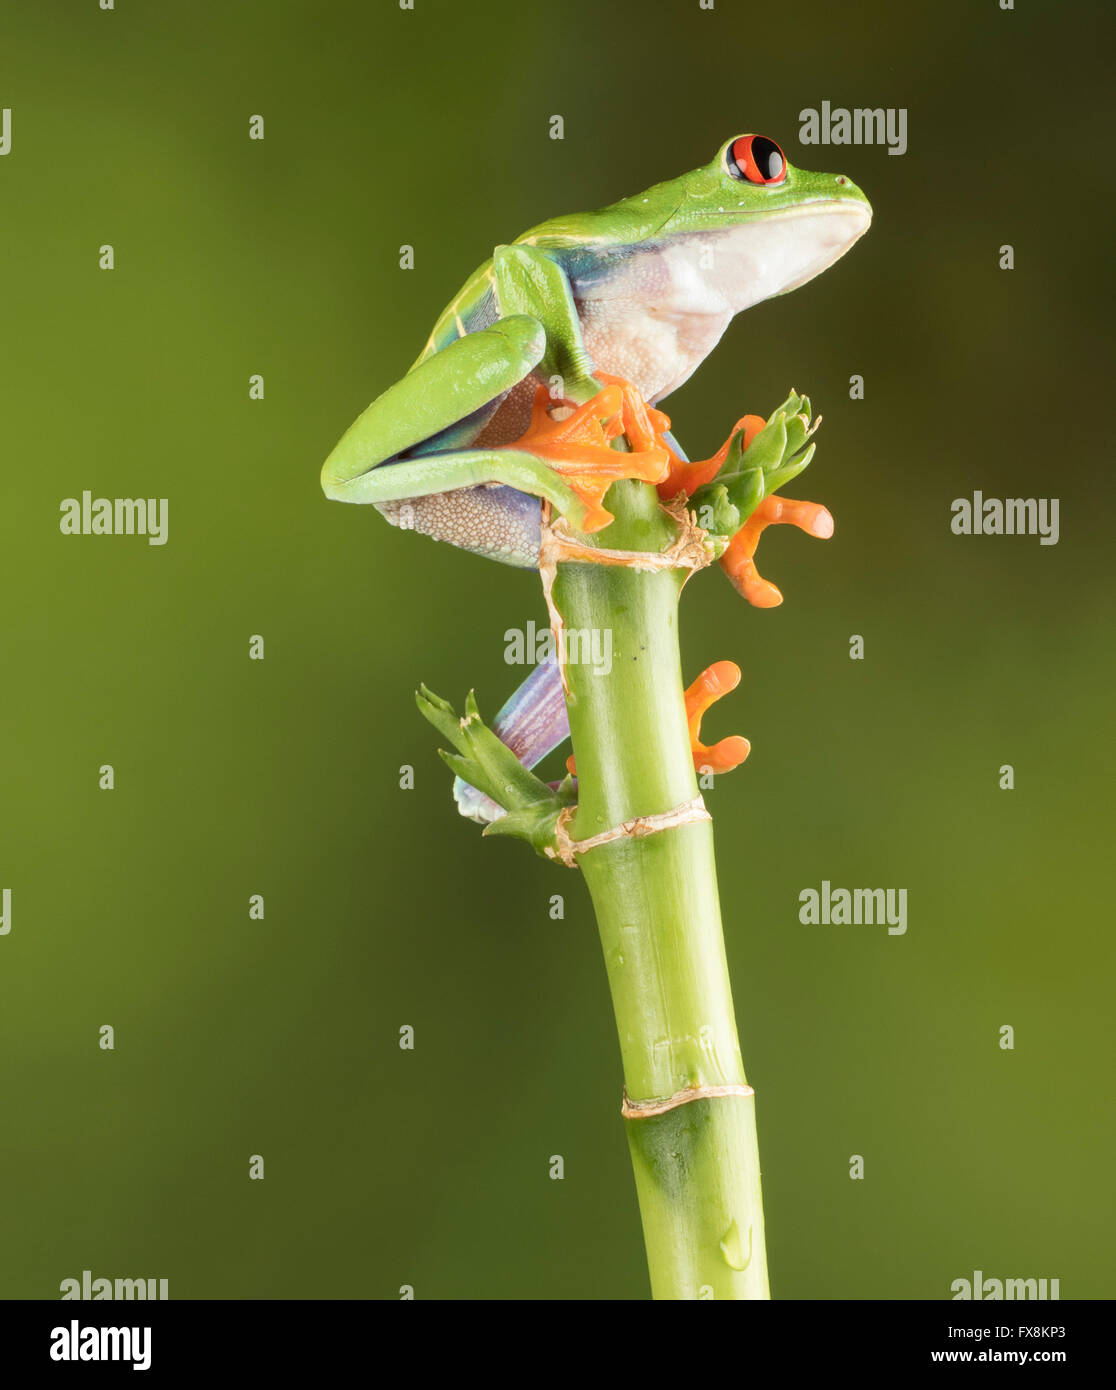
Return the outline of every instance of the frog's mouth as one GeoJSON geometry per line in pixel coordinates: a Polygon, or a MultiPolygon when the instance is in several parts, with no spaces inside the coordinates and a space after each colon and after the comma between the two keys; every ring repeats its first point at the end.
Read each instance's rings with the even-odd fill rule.
{"type": "Polygon", "coordinates": [[[742,212],[734,216],[734,223],[706,233],[698,231],[688,234],[711,247],[701,274],[708,290],[723,295],[733,314],[774,296],[788,293],[813,279],[846,253],[869,228],[872,214],[868,204],[852,198],[820,198],[793,205],[780,212],[742,212]]]}
{"type": "Polygon", "coordinates": [[[788,293],[814,278],[847,252],[870,228],[873,212],[868,204],[855,199],[825,199],[798,205],[770,220],[777,222],[800,220],[813,225],[805,228],[801,246],[804,251],[811,237],[816,241],[816,254],[799,275],[775,294],[788,293]]]}

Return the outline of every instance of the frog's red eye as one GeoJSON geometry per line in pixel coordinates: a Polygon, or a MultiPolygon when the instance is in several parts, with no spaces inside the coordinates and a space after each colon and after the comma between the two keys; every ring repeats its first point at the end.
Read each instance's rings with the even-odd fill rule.
{"type": "Polygon", "coordinates": [[[745,135],[736,139],[727,152],[727,164],[730,173],[733,177],[759,185],[774,185],[782,182],[786,176],[786,160],[779,146],[767,137],[759,135],[745,135]]]}

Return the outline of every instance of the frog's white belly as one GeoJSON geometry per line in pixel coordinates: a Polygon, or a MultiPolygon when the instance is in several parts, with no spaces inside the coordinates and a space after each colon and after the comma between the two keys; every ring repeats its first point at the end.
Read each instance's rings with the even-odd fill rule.
{"type": "Polygon", "coordinates": [[[680,312],[635,301],[627,302],[609,298],[578,305],[585,346],[593,363],[605,372],[633,382],[647,402],[655,404],[683,384],[719,342],[731,318],[730,311],[702,313],[680,312]]]}
{"type": "Polygon", "coordinates": [[[573,286],[583,337],[590,357],[602,370],[624,377],[638,386],[644,398],[653,404],[680,386],[715,348],[738,306],[714,269],[720,261],[713,239],[699,245],[690,237],[674,242],[654,244],[611,263],[600,279],[590,274],[573,286]]]}
{"type": "Polygon", "coordinates": [[[748,307],[805,282],[834,261],[866,228],[869,220],[861,205],[821,201],[777,216],[740,219],[708,232],[686,233],[614,253],[607,251],[574,265],[570,279],[589,356],[602,368],[633,381],[649,401],[656,402],[681,385],[715,347],[732,317],[748,307]]]}

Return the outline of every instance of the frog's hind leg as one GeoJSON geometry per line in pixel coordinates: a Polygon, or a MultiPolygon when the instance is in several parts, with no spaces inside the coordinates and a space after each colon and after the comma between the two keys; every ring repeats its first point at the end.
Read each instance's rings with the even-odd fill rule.
{"type": "Polygon", "coordinates": [[[474,416],[486,412],[510,389],[525,378],[541,360],[545,347],[545,333],[538,321],[526,315],[516,315],[459,338],[420,363],[373,401],[347,430],[322,466],[322,484],[327,496],[337,500],[360,503],[394,500],[382,491],[401,496],[397,484],[386,484],[376,470],[438,440],[451,452],[460,446],[460,437],[451,439],[474,416]]]}
{"type": "Polygon", "coordinates": [[[537,564],[539,508],[516,502],[511,491],[546,500],[572,527],[592,533],[612,521],[602,497],[619,477],[658,482],[666,474],[669,450],[653,444],[644,449],[613,448],[628,421],[646,409],[628,383],[601,385],[590,377],[569,388],[587,399],[553,398],[546,386],[536,386],[528,430],[518,438],[498,443],[486,429],[507,395],[546,365],[547,335],[542,323],[529,314],[516,314],[457,339],[422,362],[369,406],[344,435],[322,468],[325,495],[337,500],[387,507],[389,519],[453,544],[525,567],[537,564]],[[441,498],[419,507],[416,499],[441,498]],[[499,489],[499,495],[485,495],[484,489],[499,489]]]}
{"type": "MultiPolygon", "coordinates": [[[[557,659],[552,654],[543,659],[500,709],[492,725],[493,731],[527,769],[532,769],[550,752],[569,737],[570,730],[557,659]]],[[[494,801],[458,777],[454,784],[455,800],[462,815],[486,825],[504,813],[494,801]]]]}
{"type": "Polygon", "coordinates": [[[522,504],[511,496],[512,490],[547,500],[578,525],[587,510],[574,489],[544,459],[517,447],[470,447],[472,431],[497,409],[505,395],[531,374],[546,350],[543,326],[529,315],[514,315],[458,339],[422,362],[374,401],[351,426],[328,457],[322,469],[322,487],[329,498],[359,504],[410,504],[395,508],[391,519],[462,547],[526,566],[537,563],[538,503],[522,504]],[[416,499],[441,498],[419,509],[416,499]]]}

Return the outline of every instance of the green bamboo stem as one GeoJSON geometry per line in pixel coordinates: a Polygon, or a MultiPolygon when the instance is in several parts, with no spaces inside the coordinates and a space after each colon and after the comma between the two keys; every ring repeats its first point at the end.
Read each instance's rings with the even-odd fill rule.
{"type": "MultiPolygon", "coordinates": [[[[733,1011],[718,899],[711,823],[698,820],[643,837],[617,839],[577,856],[594,903],[620,1040],[626,1094],[631,1102],[667,1099],[689,1088],[746,1084],[733,1011]]],[[[579,801],[569,832],[581,841],[636,817],[666,812],[698,796],[684,707],[677,629],[677,606],[682,571],[650,572],[592,563],[563,562],[558,564],[552,597],[567,629],[612,629],[612,671],[600,676],[587,663],[566,665],[569,715],[578,773],[579,801]]],[[[736,1094],[689,1101],[659,1115],[625,1119],[641,1213],[654,1298],[768,1298],[769,1292],[753,1097],[736,1094]]],[[[606,504],[617,515],[601,542],[611,549],[658,551],[670,544],[676,529],[648,485],[622,482],[611,489],[606,504]]]]}

